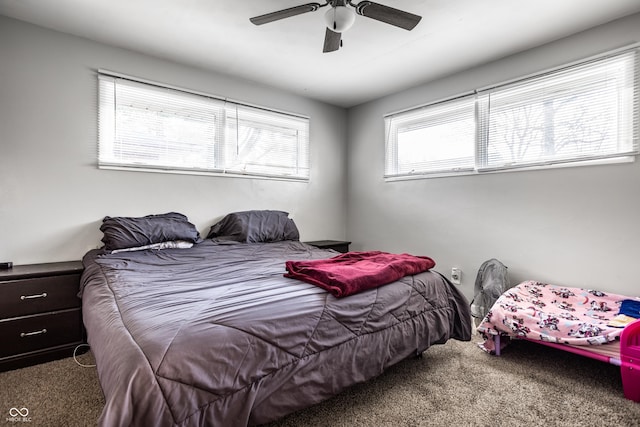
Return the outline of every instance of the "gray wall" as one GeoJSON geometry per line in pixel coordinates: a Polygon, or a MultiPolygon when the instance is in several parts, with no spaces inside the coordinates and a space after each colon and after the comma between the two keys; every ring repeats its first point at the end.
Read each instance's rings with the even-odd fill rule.
{"type": "Polygon", "coordinates": [[[277,209],[289,211],[301,230],[301,239],[345,238],[346,208],[345,179],[346,110],[227,76],[218,75],[34,26],[0,16],[0,173],[0,261],[12,261],[16,264],[80,259],[87,250],[99,246],[102,235],[99,226],[104,215],[136,216],[171,211],[183,212],[205,234],[214,222],[228,212],[249,209],[277,209]],[[311,116],[311,178],[309,183],[203,176],[97,170],[97,71],[98,67],[260,105],[311,116]]]}
{"type": "Polygon", "coordinates": [[[384,182],[384,114],[433,101],[570,62],[640,40],[640,13],[568,38],[353,108],[349,112],[348,179],[348,238],[354,242],[353,249],[375,249],[406,252],[432,256],[437,263],[436,269],[449,275],[452,267],[460,267],[463,272],[462,291],[471,298],[476,274],[481,263],[493,256],[508,265],[512,283],[530,279],[562,285],[595,288],[638,296],[638,278],[640,274],[640,162],[615,165],[582,167],[395,182],[384,182]]]}
{"type": "Polygon", "coordinates": [[[354,108],[348,111],[234,78],[211,73],[48,30],[0,16],[0,228],[0,261],[11,260],[18,264],[78,259],[89,249],[100,245],[99,222],[104,215],[142,215],[173,210],[186,213],[202,233],[224,214],[235,210],[267,208],[289,210],[301,230],[303,240],[349,237],[355,250],[374,249],[430,255],[438,262],[437,269],[447,274],[454,265],[463,269],[462,289],[470,298],[477,269],[483,261],[494,256],[509,265],[512,281],[535,279],[573,286],[594,287],[615,292],[637,294],[640,229],[638,223],[640,163],[396,182],[383,182],[384,130],[382,118],[384,114],[541,70],[640,40],[640,14],[556,42],[354,108]],[[99,170],[96,166],[97,67],[311,116],[311,181],[307,184],[278,181],[99,170]]]}

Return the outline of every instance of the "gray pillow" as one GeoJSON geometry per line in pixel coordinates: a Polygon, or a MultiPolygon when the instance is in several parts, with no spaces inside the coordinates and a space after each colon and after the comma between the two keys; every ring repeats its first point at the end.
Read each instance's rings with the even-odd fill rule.
{"type": "Polygon", "coordinates": [[[102,241],[105,245],[105,249],[109,251],[155,244],[158,243],[178,240],[196,243],[200,240],[200,235],[194,225],[189,222],[186,216],[179,213],[172,212],[164,214],[152,215],[141,217],[105,217],[100,228],[104,235],[102,241]]]}
{"type": "Polygon", "coordinates": [[[221,220],[212,226],[206,238],[218,238],[226,240],[232,240],[240,242],[254,243],[261,242],[273,242],[287,240],[299,240],[299,232],[293,220],[288,217],[288,212],[268,210],[253,210],[249,211],[236,212],[227,215],[221,220]]]}

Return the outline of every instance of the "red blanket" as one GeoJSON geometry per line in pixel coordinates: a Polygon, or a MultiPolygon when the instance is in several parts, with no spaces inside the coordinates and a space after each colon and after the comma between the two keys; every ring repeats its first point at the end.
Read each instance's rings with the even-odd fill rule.
{"type": "Polygon", "coordinates": [[[435,266],[435,262],[429,257],[404,254],[394,254],[378,251],[370,251],[368,252],[349,252],[327,259],[300,261],[286,261],[287,272],[283,276],[301,280],[321,287],[329,291],[336,297],[342,297],[393,282],[405,276],[427,271],[435,266]]]}

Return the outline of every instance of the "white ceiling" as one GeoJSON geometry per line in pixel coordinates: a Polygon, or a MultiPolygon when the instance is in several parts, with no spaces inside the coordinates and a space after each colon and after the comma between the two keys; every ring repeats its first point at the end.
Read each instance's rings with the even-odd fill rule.
{"type": "Polygon", "coordinates": [[[408,31],[358,15],[354,26],[343,35],[344,47],[337,52],[322,53],[325,29],[323,16],[327,8],[259,26],[249,23],[251,17],[302,4],[308,0],[0,0],[0,14],[78,36],[262,83],[343,107],[349,107],[438,78],[451,73],[537,46],[606,22],[640,11],[640,0],[378,0],[382,4],[423,16],[422,20],[414,30],[408,31]]]}

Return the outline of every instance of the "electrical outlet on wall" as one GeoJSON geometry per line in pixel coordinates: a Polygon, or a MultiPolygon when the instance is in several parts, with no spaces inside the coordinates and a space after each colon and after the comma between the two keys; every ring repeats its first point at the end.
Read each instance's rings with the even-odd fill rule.
{"type": "Polygon", "coordinates": [[[461,277],[462,273],[460,269],[456,267],[453,267],[451,271],[451,281],[453,284],[460,285],[461,283],[461,277]]]}

